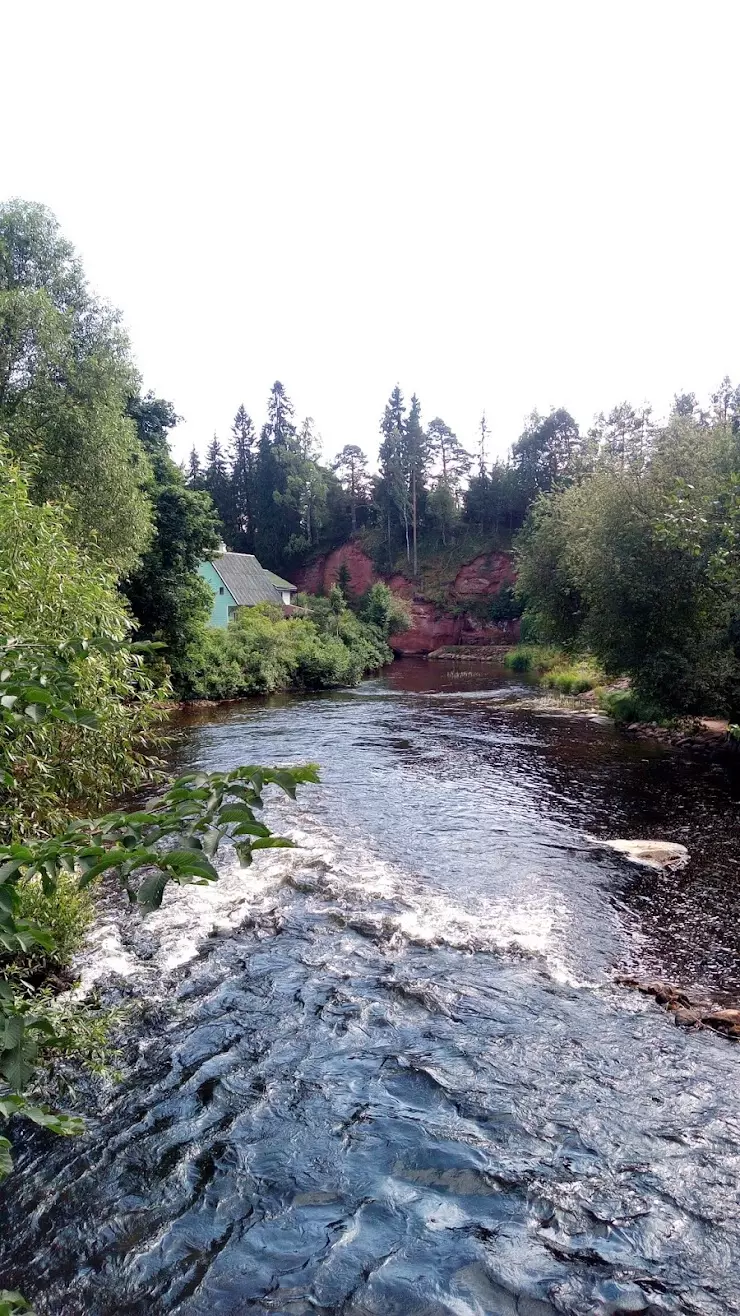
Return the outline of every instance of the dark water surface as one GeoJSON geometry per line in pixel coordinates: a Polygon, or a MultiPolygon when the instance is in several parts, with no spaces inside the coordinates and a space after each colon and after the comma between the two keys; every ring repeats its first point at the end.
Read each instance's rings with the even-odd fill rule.
{"type": "Polygon", "coordinates": [[[614,967],[634,964],[732,1000],[739,994],[737,802],[722,772],[686,764],[583,718],[510,705],[518,687],[496,670],[405,661],[355,691],[205,711],[188,718],[177,766],[316,760],[323,785],[271,807],[271,820],[300,842],[299,850],[266,854],[243,876],[227,855],[218,887],[174,901],[140,929],[108,909],[84,972],[149,1003],[131,1029],[130,1060],[122,1082],[102,1095],[84,1139],[28,1138],[2,1200],[3,1282],[23,1285],[43,1313],[96,1316],[289,1314],[351,1316],[549,1316],[555,1313],[740,1313],[740,1049],[710,1034],[683,1032],[657,1005],[612,984],[614,967]],[[598,848],[595,839],[642,836],[682,841],[693,857],[683,873],[658,877],[598,848]]]}

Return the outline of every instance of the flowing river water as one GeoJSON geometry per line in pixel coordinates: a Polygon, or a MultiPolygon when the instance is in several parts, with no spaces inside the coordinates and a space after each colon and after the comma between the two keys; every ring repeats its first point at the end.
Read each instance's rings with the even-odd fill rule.
{"type": "Polygon", "coordinates": [[[634,966],[736,1001],[740,991],[737,799],[722,772],[622,738],[606,724],[515,701],[520,688],[501,672],[405,660],[356,690],[198,711],[185,721],[176,766],[223,769],[246,762],[319,762],[323,784],[269,805],[268,820],[299,842],[297,850],[267,852],[242,874],[227,851],[218,885],[168,894],[163,910],[140,925],[106,895],[81,975],[133,1005],[119,1083],[88,1094],[88,1133],[76,1141],[16,1130],[20,1164],[2,1196],[2,1281],[20,1286],[51,1316],[275,1316],[530,1316],[740,1312],[740,1048],[709,1032],[686,1031],[651,1000],[614,983],[614,969],[634,966]],[[643,836],[684,842],[692,859],[682,872],[658,876],[598,846],[598,839],[643,836]]]}

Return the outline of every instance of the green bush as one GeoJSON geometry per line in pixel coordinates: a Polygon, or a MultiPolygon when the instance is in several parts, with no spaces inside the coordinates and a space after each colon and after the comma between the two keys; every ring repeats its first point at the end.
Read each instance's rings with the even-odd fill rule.
{"type": "Polygon", "coordinates": [[[109,574],[70,542],[65,530],[65,509],[49,504],[39,507],[31,503],[25,475],[0,446],[0,637],[16,637],[20,642],[56,646],[74,638],[85,641],[96,636],[106,642],[72,664],[79,704],[96,716],[96,735],[85,726],[56,721],[24,722],[18,728],[5,728],[5,746],[13,784],[0,789],[0,840],[41,833],[62,826],[74,812],[100,809],[110,798],[152,782],[156,773],[154,726],[163,719],[160,704],[168,689],[152,681],[141,654],[122,644],[130,635],[133,621],[109,574]]]}
{"type": "Polygon", "coordinates": [[[285,618],[280,608],[269,603],[241,609],[225,631],[203,626],[197,642],[189,646],[184,667],[186,694],[188,698],[233,699],[291,689],[308,690],[356,684],[366,672],[377,670],[393,659],[381,629],[355,616],[345,605],[340,591],[335,587],[326,599],[300,595],[302,615],[285,618]]]}
{"type": "Polygon", "coordinates": [[[647,707],[663,709],[667,715],[710,712],[735,714],[740,708],[740,446],[726,415],[703,422],[674,413],[668,424],[649,435],[650,460],[603,454],[593,473],[567,487],[563,484],[537,500],[517,541],[518,592],[526,603],[527,635],[594,653],[610,675],[624,674],[647,707]]]}
{"type": "Polygon", "coordinates": [[[385,583],[377,582],[367,591],[360,608],[360,618],[378,629],[385,638],[392,634],[402,633],[409,629],[411,623],[408,609],[403,600],[393,593],[385,583]]]}
{"type": "Polygon", "coordinates": [[[506,654],[504,660],[505,665],[511,670],[530,673],[538,677],[544,685],[563,694],[574,695],[585,692],[602,684],[605,678],[602,670],[596,661],[588,655],[574,659],[563,651],[552,646],[520,644],[506,654]]]}
{"type": "Polygon", "coordinates": [[[599,704],[603,711],[614,720],[617,725],[626,725],[637,722],[661,722],[664,718],[664,713],[653,703],[647,701],[633,690],[603,690],[599,696],[599,704]]]}
{"type": "Polygon", "coordinates": [[[550,670],[559,662],[567,661],[560,650],[548,646],[529,644],[519,644],[512,649],[504,656],[504,665],[513,671],[524,672],[530,672],[540,675],[550,670]]]}
{"type": "Polygon", "coordinates": [[[53,891],[45,894],[40,878],[36,877],[19,884],[16,916],[42,926],[52,935],[55,949],[48,951],[39,945],[32,946],[24,954],[17,954],[8,971],[5,962],[10,963],[10,957],[0,957],[0,974],[17,972],[26,975],[67,967],[76,951],[84,944],[85,935],[94,917],[94,902],[89,890],[81,890],[75,875],[62,872],[53,891]]]}

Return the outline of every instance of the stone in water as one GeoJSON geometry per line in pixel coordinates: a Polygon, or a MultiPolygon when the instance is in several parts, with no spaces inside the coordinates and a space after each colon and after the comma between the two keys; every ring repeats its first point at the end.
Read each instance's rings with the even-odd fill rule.
{"type": "Polygon", "coordinates": [[[662,841],[638,839],[634,840],[618,839],[604,842],[607,846],[621,853],[630,861],[657,869],[673,871],[684,867],[689,860],[689,852],[683,844],[662,841]]]}

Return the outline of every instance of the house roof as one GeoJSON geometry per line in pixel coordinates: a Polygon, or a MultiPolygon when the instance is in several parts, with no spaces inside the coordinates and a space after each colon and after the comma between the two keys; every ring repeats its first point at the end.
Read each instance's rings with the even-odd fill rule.
{"type": "Polygon", "coordinates": [[[293,584],[267,569],[263,568],[264,573],[278,589],[284,590],[288,590],[292,592],[297,592],[297,587],[293,584]]]}
{"type": "Polygon", "coordinates": [[[254,555],[226,552],[212,559],[212,565],[230,592],[237,605],[252,605],[263,602],[282,603],[280,587],[295,589],[286,582],[277,583],[280,579],[265,570],[254,555]]]}

